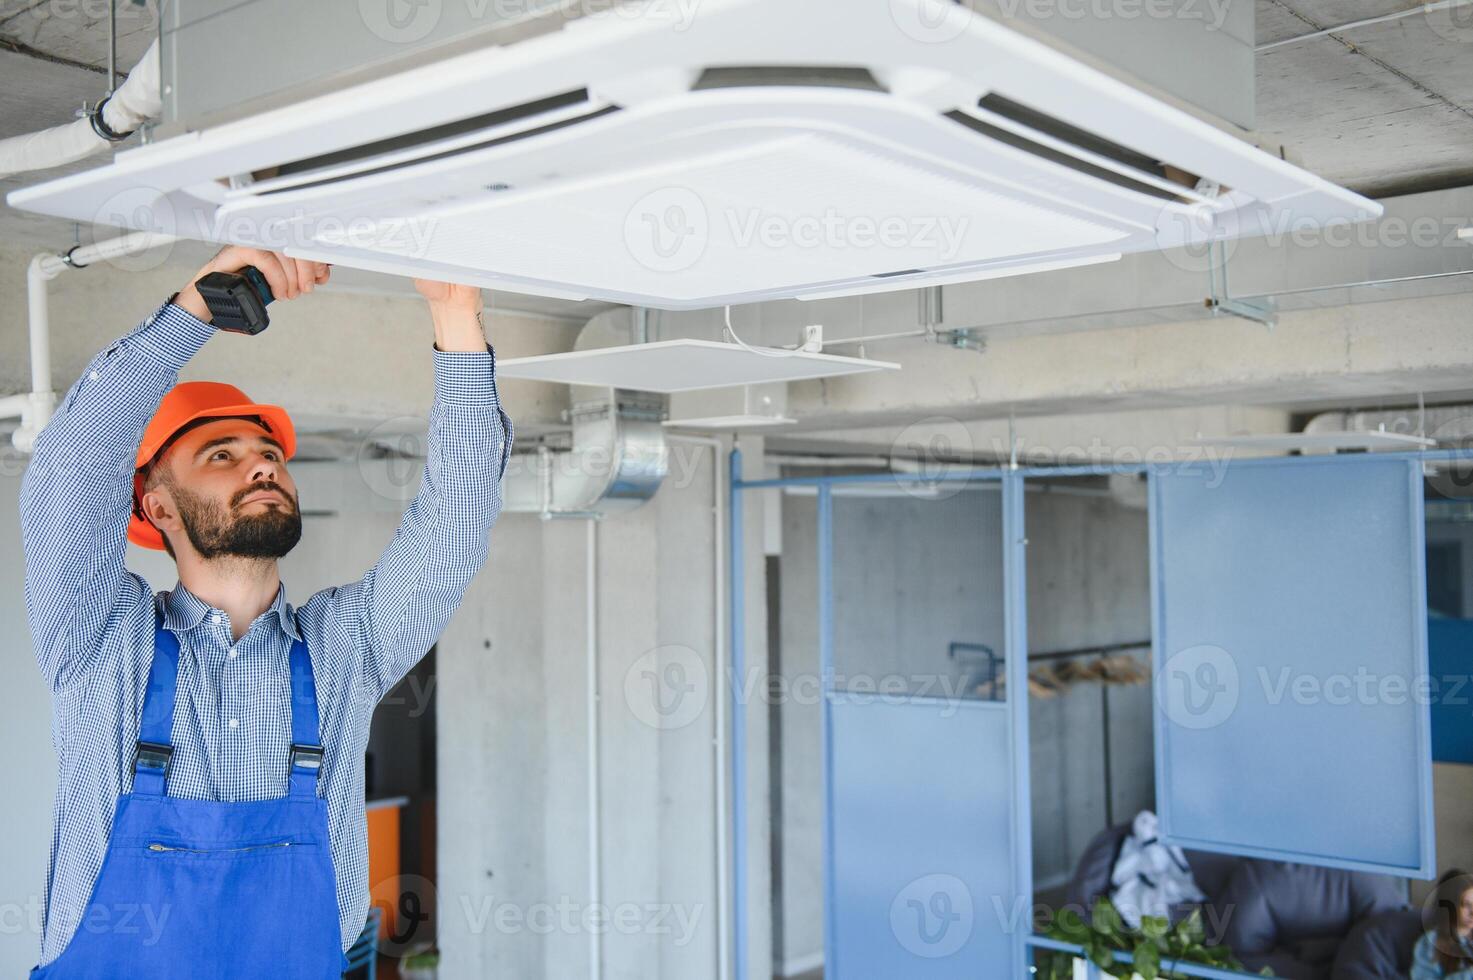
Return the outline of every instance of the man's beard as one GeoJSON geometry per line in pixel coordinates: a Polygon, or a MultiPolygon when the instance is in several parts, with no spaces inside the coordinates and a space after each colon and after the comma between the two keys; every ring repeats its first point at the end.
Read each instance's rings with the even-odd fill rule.
{"type": "Polygon", "coordinates": [[[284,499],[275,506],[262,509],[259,513],[243,514],[231,521],[225,507],[217,501],[199,496],[176,484],[170,489],[179,507],[181,521],[195,550],[206,560],[227,556],[254,559],[275,559],[286,555],[300,540],[302,527],[299,508],[293,502],[288,504],[284,490],[276,485],[254,486],[237,496],[243,497],[269,490],[281,493],[284,499]]]}

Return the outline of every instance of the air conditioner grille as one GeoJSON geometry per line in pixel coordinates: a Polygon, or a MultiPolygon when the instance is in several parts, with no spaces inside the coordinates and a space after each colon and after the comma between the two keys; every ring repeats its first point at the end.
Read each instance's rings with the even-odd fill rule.
{"type": "Polygon", "coordinates": [[[984,121],[959,110],[944,113],[947,118],[964,126],[983,136],[1099,180],[1139,193],[1163,200],[1174,201],[1186,201],[1178,195],[1143,181],[1133,179],[1110,169],[1086,161],[984,121]]]}
{"type": "MultiPolygon", "coordinates": [[[[386,154],[430,145],[462,135],[501,126],[579,105],[592,105],[587,89],[579,89],[436,126],[348,148],[332,153],[291,161],[276,168],[268,176],[285,177],[339,166],[361,160],[370,160],[386,154]]],[[[475,145],[485,146],[545,131],[548,127],[539,127],[475,145]]],[[[570,121],[580,121],[615,107],[605,107],[601,110],[582,115],[570,121]]],[[[353,171],[352,176],[360,176],[370,171],[353,171]]],[[[415,157],[416,163],[435,157],[415,157]]],[[[459,147],[454,152],[462,152],[466,147],[459,147]]]]}
{"type": "Polygon", "coordinates": [[[765,86],[795,86],[807,88],[824,87],[843,88],[884,93],[888,91],[868,69],[860,67],[826,66],[794,66],[722,66],[705,68],[692,87],[694,91],[713,89],[765,86]]]}

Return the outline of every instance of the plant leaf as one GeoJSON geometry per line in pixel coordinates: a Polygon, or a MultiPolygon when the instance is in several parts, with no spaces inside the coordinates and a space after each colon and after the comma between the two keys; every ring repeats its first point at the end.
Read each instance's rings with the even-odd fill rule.
{"type": "Polygon", "coordinates": [[[1142,938],[1136,945],[1133,952],[1133,963],[1135,971],[1139,973],[1144,980],[1157,980],[1160,970],[1160,952],[1154,941],[1149,938],[1142,938]]]}
{"type": "Polygon", "coordinates": [[[1164,939],[1169,932],[1169,921],[1166,917],[1142,916],[1140,932],[1151,939],[1164,939]]]}
{"type": "Polygon", "coordinates": [[[1058,938],[1068,942],[1081,943],[1091,936],[1091,928],[1074,909],[1063,909],[1058,913],[1050,927],[1051,938],[1058,938]]]}

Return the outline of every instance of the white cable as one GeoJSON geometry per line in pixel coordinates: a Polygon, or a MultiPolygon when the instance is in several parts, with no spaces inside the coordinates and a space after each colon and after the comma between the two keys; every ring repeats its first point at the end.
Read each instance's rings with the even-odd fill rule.
{"type": "Polygon", "coordinates": [[[739,346],[753,353],[770,357],[790,357],[799,351],[786,349],[761,349],[752,347],[743,341],[736,333],[732,326],[730,314],[731,305],[725,305],[724,310],[726,331],[739,346]]]}
{"type": "Polygon", "coordinates": [[[1442,10],[1460,8],[1471,0],[1437,0],[1390,13],[1354,21],[1300,35],[1292,36],[1281,40],[1258,45],[1254,48],[1255,52],[1261,52],[1362,27],[1380,24],[1418,14],[1428,14],[1442,10]]]}

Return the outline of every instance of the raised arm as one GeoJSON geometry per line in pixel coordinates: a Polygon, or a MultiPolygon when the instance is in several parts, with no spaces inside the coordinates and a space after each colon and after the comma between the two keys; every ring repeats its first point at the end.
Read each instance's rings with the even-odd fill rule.
{"type": "MultiPolygon", "coordinates": [[[[63,398],[53,419],[38,437],[20,489],[20,516],[26,564],[25,589],[29,623],[39,667],[54,692],[81,680],[99,650],[104,629],[115,611],[149,593],[147,582],[125,570],[126,532],[131,505],[135,458],[146,426],[183,366],[214,333],[192,280],[172,303],[166,303],[133,330],[95,356],[63,398]]],[[[265,273],[277,297],[290,298],[309,287],[292,262],[255,250],[226,248],[194,277],[219,269],[232,272],[252,263],[265,273]]]]}
{"type": "Polygon", "coordinates": [[[420,281],[415,283],[428,302],[435,329],[434,349],[435,394],[429,420],[426,461],[419,488],[380,559],[361,581],[339,590],[339,615],[358,613],[363,634],[365,683],[379,699],[429,651],[458,607],[466,589],[487,558],[490,531],[501,509],[501,482],[514,438],[513,425],[501,408],[495,382],[494,354],[480,324],[480,292],[470,287],[420,281]]]}
{"type": "Polygon", "coordinates": [[[126,571],[124,560],[135,456],[144,430],[164,395],[175,383],[178,371],[203,345],[214,329],[176,306],[165,304],[134,330],[97,355],[66,394],[50,424],[39,434],[20,489],[20,516],[26,563],[25,592],[30,626],[39,667],[53,690],[61,690],[83,676],[113,610],[124,600],[136,600],[147,587],[126,571]]]}

